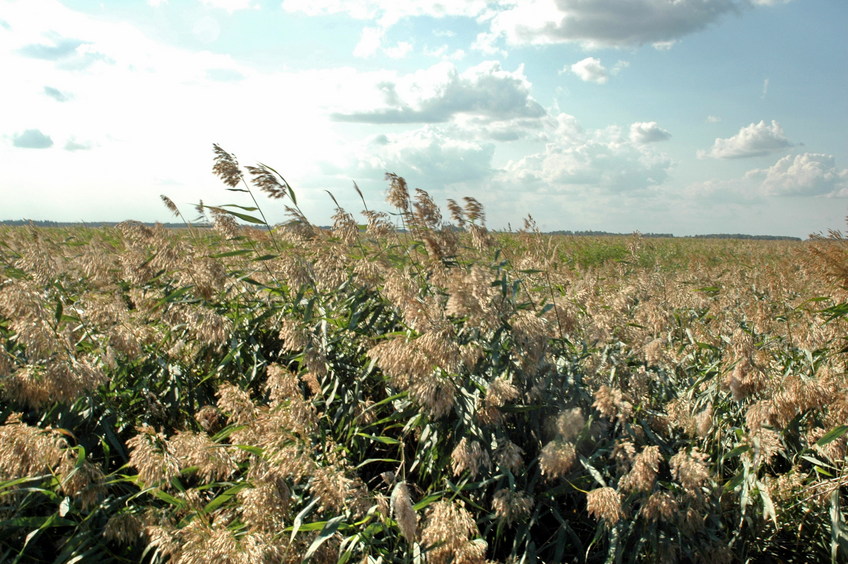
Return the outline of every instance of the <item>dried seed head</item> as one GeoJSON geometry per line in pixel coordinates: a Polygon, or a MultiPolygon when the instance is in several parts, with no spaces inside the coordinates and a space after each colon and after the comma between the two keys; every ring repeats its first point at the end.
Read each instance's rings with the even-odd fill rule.
{"type": "Polygon", "coordinates": [[[220,177],[225,184],[231,187],[236,187],[243,178],[242,172],[239,167],[238,162],[234,154],[229,153],[224,150],[217,144],[213,144],[213,149],[215,156],[213,168],[213,173],[220,177]]]}
{"type": "Polygon", "coordinates": [[[708,459],[708,455],[702,452],[695,447],[689,453],[682,449],[669,460],[669,464],[674,477],[690,494],[696,494],[702,485],[710,479],[710,473],[706,463],[708,459]]]}
{"type": "Polygon", "coordinates": [[[438,501],[431,505],[428,511],[428,516],[421,535],[422,544],[430,548],[427,553],[428,561],[434,564],[451,564],[455,563],[470,564],[484,564],[487,544],[478,538],[479,530],[471,513],[465,509],[461,503],[446,501],[438,501]]]}
{"type": "Polygon", "coordinates": [[[452,219],[454,220],[459,227],[464,227],[466,221],[464,216],[464,212],[461,206],[458,205],[456,201],[452,199],[447,199],[447,206],[451,214],[452,219]]]}
{"type": "Polygon", "coordinates": [[[516,474],[523,468],[524,464],[523,456],[524,452],[519,446],[511,441],[507,440],[501,444],[495,455],[496,462],[501,466],[516,474]]]}
{"type": "Polygon", "coordinates": [[[415,541],[417,537],[417,526],[418,520],[417,515],[413,507],[408,487],[404,481],[398,481],[394,487],[391,496],[391,509],[403,536],[411,543],[415,541]]]}
{"type": "Polygon", "coordinates": [[[621,519],[624,515],[621,505],[621,495],[614,489],[610,487],[603,487],[591,491],[587,493],[587,510],[589,514],[597,519],[605,519],[607,526],[613,525],[621,519]]]}
{"type": "Polygon", "coordinates": [[[439,230],[442,226],[442,218],[440,210],[428,192],[421,189],[416,189],[414,208],[412,215],[413,224],[417,227],[430,230],[439,230]]]}
{"type": "Polygon", "coordinates": [[[579,407],[577,407],[561,412],[556,422],[558,432],[563,440],[568,441],[574,440],[581,432],[585,424],[585,419],[583,416],[582,411],[579,407]]]}
{"type": "Polygon", "coordinates": [[[390,187],[387,196],[388,203],[394,207],[404,212],[409,212],[410,197],[408,187],[405,179],[393,173],[386,173],[386,180],[390,180],[390,187]]]}
{"type": "Polygon", "coordinates": [[[485,402],[487,406],[496,407],[500,407],[513,400],[519,395],[519,391],[508,378],[498,377],[491,381],[486,392],[485,402]]]}
{"type": "Polygon", "coordinates": [[[595,400],[592,406],[598,410],[601,414],[610,419],[626,420],[632,415],[633,407],[631,403],[625,399],[624,395],[621,390],[602,385],[595,393],[595,400]]]}
{"type": "Polygon", "coordinates": [[[458,476],[467,470],[470,474],[472,478],[475,478],[484,466],[488,468],[490,465],[490,459],[488,453],[484,450],[478,441],[468,441],[464,436],[452,452],[451,456],[454,475],[458,476]]]}
{"type": "Polygon", "coordinates": [[[103,534],[107,540],[111,540],[123,545],[128,545],[134,543],[142,537],[143,533],[143,523],[141,518],[136,514],[125,512],[121,512],[111,516],[104,527],[103,534]]]}
{"type": "Polygon", "coordinates": [[[662,460],[662,456],[659,450],[659,446],[647,446],[636,456],[632,469],[620,480],[619,487],[623,492],[647,492],[652,490],[657,475],[659,470],[659,465],[662,460]]]}
{"type": "Polygon", "coordinates": [[[539,462],[542,474],[551,479],[563,476],[571,469],[576,458],[576,451],[571,443],[559,440],[554,440],[544,446],[539,456],[539,462]]]}
{"type": "Polygon", "coordinates": [[[505,520],[507,524],[522,520],[528,516],[533,506],[533,500],[530,496],[523,492],[517,492],[506,489],[500,489],[493,495],[492,507],[498,517],[505,520]]]}
{"type": "Polygon", "coordinates": [[[678,502],[669,492],[658,491],[651,494],[641,509],[641,513],[645,516],[648,521],[657,521],[661,519],[666,522],[670,521],[678,511],[678,502]]]}
{"type": "Polygon", "coordinates": [[[168,210],[176,216],[181,215],[177,207],[171,199],[164,195],[160,195],[161,199],[168,210]]]}
{"type": "Polygon", "coordinates": [[[250,173],[252,177],[251,182],[262,191],[266,193],[271,199],[281,199],[287,196],[286,186],[279,182],[276,174],[265,165],[260,164],[257,166],[245,166],[246,170],[250,173]]]}
{"type": "Polygon", "coordinates": [[[465,205],[465,214],[470,222],[482,225],[485,225],[485,212],[482,204],[473,197],[464,197],[465,205]]]}

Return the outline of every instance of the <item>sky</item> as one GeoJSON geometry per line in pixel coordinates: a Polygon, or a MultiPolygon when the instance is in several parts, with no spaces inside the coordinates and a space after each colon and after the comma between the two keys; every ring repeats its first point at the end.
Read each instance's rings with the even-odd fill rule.
{"type": "MultiPolygon", "coordinates": [[[[175,221],[159,197],[166,194],[191,219],[196,203],[249,205],[242,194],[230,192],[212,172],[214,142],[248,165],[267,163],[286,177],[311,223],[327,225],[335,207],[326,190],[356,217],[363,206],[352,186],[359,185],[370,209],[385,209],[386,172],[406,177],[410,187],[426,189],[444,209],[448,198],[474,197],[484,205],[489,228],[519,229],[530,214],[541,230],[593,230],[691,235],[713,233],[797,236],[845,229],[848,199],[848,2],[841,0],[267,0],[0,0],[0,218],[66,221],[175,221]]],[[[258,198],[271,223],[286,221],[284,201],[258,198]]]]}

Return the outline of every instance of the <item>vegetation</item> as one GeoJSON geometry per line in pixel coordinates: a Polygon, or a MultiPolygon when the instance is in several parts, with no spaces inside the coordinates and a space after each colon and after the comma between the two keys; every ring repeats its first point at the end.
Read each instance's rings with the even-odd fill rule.
{"type": "MultiPolygon", "coordinates": [[[[12,562],[514,562],[835,561],[848,559],[848,534],[844,518],[848,416],[845,328],[848,244],[838,232],[812,242],[541,235],[528,220],[518,234],[489,233],[482,206],[472,198],[448,203],[450,226],[426,191],[410,192],[402,177],[387,175],[393,215],[364,208],[362,224],[337,207],[332,230],[314,228],[300,212],[294,192],[280,174],[264,164],[242,169],[233,156],[216,146],[214,170],[243,203],[197,207],[198,218],[179,231],[127,222],[113,228],[0,227],[0,482],[0,560],[12,562]],[[284,226],[269,226],[255,197],[261,192],[285,204],[292,220],[284,226]]],[[[165,196],[163,202],[180,218],[183,213],[165,196]]]]}

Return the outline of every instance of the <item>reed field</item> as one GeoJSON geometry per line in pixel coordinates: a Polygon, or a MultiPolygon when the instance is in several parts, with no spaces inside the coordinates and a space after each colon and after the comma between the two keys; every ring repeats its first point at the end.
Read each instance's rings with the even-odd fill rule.
{"type": "Polygon", "coordinates": [[[332,230],[313,226],[297,207],[296,192],[268,165],[241,167],[232,155],[216,146],[214,168],[235,203],[181,209],[164,196],[162,200],[186,225],[174,230],[127,221],[114,228],[0,228],[0,562],[350,562],[469,563],[646,562],[847,562],[848,400],[846,321],[848,310],[848,242],[838,233],[801,241],[556,236],[539,233],[530,218],[518,233],[487,231],[483,206],[474,198],[439,203],[393,174],[387,175],[387,204],[362,201],[362,214],[336,208],[332,230]],[[291,222],[269,226],[256,197],[287,208],[291,222]]]}

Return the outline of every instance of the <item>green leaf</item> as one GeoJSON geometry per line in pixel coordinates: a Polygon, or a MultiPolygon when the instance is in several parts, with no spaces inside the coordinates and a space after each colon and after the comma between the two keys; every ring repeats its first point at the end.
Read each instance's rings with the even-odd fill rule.
{"type": "Polygon", "coordinates": [[[823,446],[838,439],[844,435],[848,430],[848,425],[842,425],[833,429],[818,440],[815,444],[817,446],[823,446]]]}
{"type": "Polygon", "coordinates": [[[393,445],[402,444],[399,440],[386,436],[378,436],[364,433],[360,432],[356,432],[356,436],[370,439],[388,445],[393,445]]]}
{"type": "Polygon", "coordinates": [[[212,512],[233,497],[237,493],[249,485],[248,482],[242,482],[226,490],[205,505],[202,512],[207,514],[212,512]]]}
{"type": "Polygon", "coordinates": [[[723,486],[723,490],[726,492],[732,491],[741,485],[744,480],[744,473],[740,472],[732,478],[723,486]]]}
{"type": "Polygon", "coordinates": [[[298,513],[293,522],[291,529],[291,536],[290,540],[293,541],[298,532],[303,525],[303,519],[312,509],[319,501],[317,498],[311,501],[305,508],[298,513]]]}
{"type": "Polygon", "coordinates": [[[741,445],[736,447],[722,456],[722,460],[726,460],[740,455],[751,450],[751,445],[741,445]]]}
{"type": "Polygon", "coordinates": [[[339,515],[326,522],[320,533],[313,542],[305,554],[303,559],[304,561],[308,560],[327,539],[334,535],[345,515],[339,515]]]}
{"type": "Polygon", "coordinates": [[[210,255],[210,258],[223,258],[248,254],[250,254],[254,251],[250,249],[241,249],[210,255]]]}
{"type": "Polygon", "coordinates": [[[248,207],[235,204],[223,204],[219,207],[233,207],[238,208],[245,211],[256,211],[260,208],[254,207],[248,207]]]}

